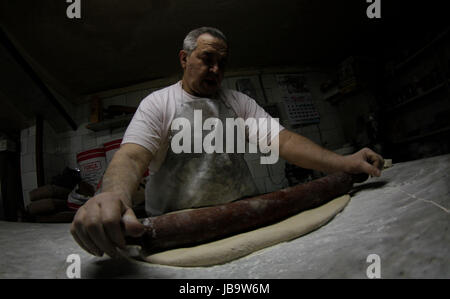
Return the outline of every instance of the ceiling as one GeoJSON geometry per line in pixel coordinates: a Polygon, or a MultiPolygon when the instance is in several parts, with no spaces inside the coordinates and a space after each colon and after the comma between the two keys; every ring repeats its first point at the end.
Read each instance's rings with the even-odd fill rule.
{"type": "Polygon", "coordinates": [[[133,0],[123,1],[113,0],[105,1],[97,0],[81,1],[81,19],[69,19],[66,15],[66,10],[69,5],[66,1],[3,1],[2,16],[4,29],[19,50],[46,81],[74,103],[81,100],[83,95],[126,86],[172,75],[181,72],[177,56],[184,37],[189,30],[205,25],[220,28],[230,40],[231,49],[229,69],[237,68],[320,64],[338,61],[369,30],[365,10],[365,1],[348,1],[351,5],[343,5],[338,1],[286,0],[282,1],[264,0],[159,0],[143,1],[133,0]]]}
{"type": "MultiPolygon", "coordinates": [[[[380,40],[385,32],[383,25],[389,17],[389,11],[384,10],[384,17],[380,20],[369,20],[366,16],[367,4],[365,0],[348,0],[344,1],[326,0],[169,0],[130,0],[126,1],[112,0],[81,0],[81,19],[69,19],[65,12],[70,4],[65,1],[1,0],[0,5],[0,25],[13,45],[46,85],[73,104],[84,102],[88,95],[171,76],[181,73],[177,56],[184,37],[189,30],[202,26],[212,26],[221,29],[228,37],[231,49],[228,70],[288,66],[308,66],[335,65],[350,55],[377,49],[383,45],[380,40]]],[[[0,92],[6,83],[0,83],[0,92]]]]}

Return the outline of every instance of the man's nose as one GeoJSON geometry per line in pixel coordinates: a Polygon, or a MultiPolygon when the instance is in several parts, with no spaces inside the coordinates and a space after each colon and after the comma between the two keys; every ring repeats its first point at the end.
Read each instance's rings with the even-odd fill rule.
{"type": "Polygon", "coordinates": [[[215,74],[218,74],[220,69],[219,64],[217,63],[215,63],[210,66],[210,71],[215,74]]]}

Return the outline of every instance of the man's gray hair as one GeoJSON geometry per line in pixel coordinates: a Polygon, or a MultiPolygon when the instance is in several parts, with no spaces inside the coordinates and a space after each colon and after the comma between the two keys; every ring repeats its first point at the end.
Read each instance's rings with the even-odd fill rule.
{"type": "Polygon", "coordinates": [[[211,27],[202,27],[193,30],[188,33],[185,38],[183,42],[183,50],[185,50],[188,54],[189,55],[196,49],[197,45],[197,40],[199,36],[205,33],[207,33],[217,38],[223,40],[228,46],[228,42],[227,39],[223,33],[219,30],[215,28],[211,27]]]}

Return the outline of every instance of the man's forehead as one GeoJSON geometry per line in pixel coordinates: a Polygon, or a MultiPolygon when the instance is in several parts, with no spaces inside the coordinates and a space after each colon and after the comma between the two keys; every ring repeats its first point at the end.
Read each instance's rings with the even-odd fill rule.
{"type": "Polygon", "coordinates": [[[209,52],[213,50],[215,50],[222,53],[220,54],[222,54],[226,55],[227,51],[227,46],[225,42],[221,39],[215,37],[209,34],[203,34],[198,37],[197,42],[197,49],[203,52],[209,52]]]}

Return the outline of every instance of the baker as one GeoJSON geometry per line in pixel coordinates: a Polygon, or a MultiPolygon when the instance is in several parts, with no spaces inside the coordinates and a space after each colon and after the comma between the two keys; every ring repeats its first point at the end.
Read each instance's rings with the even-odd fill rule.
{"type": "MultiPolygon", "coordinates": [[[[229,50],[227,40],[223,33],[212,27],[202,27],[192,31],[185,37],[179,58],[183,71],[182,81],[154,92],[142,100],[124,135],[121,147],[115,154],[103,177],[102,189],[78,210],[72,223],[70,231],[77,243],[89,253],[100,256],[106,253],[112,257],[118,256],[117,248],[125,248],[125,234],[136,238],[144,233],[144,226],[137,219],[132,209],[132,196],[147,168],[151,174],[146,185],[146,212],[153,216],[176,210],[227,203],[240,198],[257,194],[257,189],[241,152],[235,151],[218,150],[206,152],[192,147],[192,151],[180,151],[173,146],[180,143],[172,142],[182,127],[173,124],[182,120],[194,129],[199,113],[206,119],[216,120],[210,127],[216,136],[226,136],[227,126],[214,126],[218,123],[225,124],[227,119],[264,119],[273,124],[274,120],[253,99],[242,93],[221,87],[229,50]]],[[[321,147],[305,137],[290,131],[276,123],[264,131],[257,123],[249,123],[246,133],[247,140],[265,141],[269,148],[276,144],[279,156],[289,162],[304,168],[330,173],[341,171],[349,173],[364,173],[379,177],[384,162],[381,156],[367,148],[347,156],[342,156],[321,147]]],[[[204,137],[194,133],[186,135],[192,139],[191,146],[204,137]]],[[[220,144],[219,137],[214,144],[220,144]]]]}

